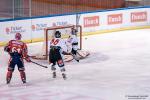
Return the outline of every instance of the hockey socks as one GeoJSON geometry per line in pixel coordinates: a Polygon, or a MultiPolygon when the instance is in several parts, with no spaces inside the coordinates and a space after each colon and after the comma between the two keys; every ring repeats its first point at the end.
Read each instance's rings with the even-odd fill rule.
{"type": "Polygon", "coordinates": [[[61,69],[63,79],[66,80],[67,76],[66,78],[65,70],[66,71],[64,67],[61,67],[60,71],[61,69]]]}
{"type": "Polygon", "coordinates": [[[62,73],[62,76],[65,81],[67,78],[65,73],[62,73]]]}
{"type": "Polygon", "coordinates": [[[21,79],[23,83],[26,83],[26,75],[24,71],[20,71],[20,73],[21,79]]]}
{"type": "Polygon", "coordinates": [[[12,71],[8,71],[7,74],[6,79],[6,83],[9,84],[11,80],[12,76],[12,71]]]}

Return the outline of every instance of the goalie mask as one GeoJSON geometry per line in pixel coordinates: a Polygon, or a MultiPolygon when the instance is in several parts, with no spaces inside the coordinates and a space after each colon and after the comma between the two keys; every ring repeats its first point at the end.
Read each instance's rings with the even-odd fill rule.
{"type": "Polygon", "coordinates": [[[21,40],[22,36],[20,33],[16,33],[15,36],[16,41],[17,40],[21,40]]]}
{"type": "Polygon", "coordinates": [[[71,29],[71,34],[73,35],[77,35],[77,33],[78,31],[74,28],[71,29]]]}
{"type": "Polygon", "coordinates": [[[55,34],[55,38],[61,38],[61,34],[60,31],[56,31],[55,34]]]}

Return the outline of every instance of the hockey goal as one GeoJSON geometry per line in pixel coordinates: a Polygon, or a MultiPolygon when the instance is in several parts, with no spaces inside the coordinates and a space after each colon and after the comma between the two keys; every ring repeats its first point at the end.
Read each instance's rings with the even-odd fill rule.
{"type": "Polygon", "coordinates": [[[54,33],[57,31],[60,31],[61,33],[61,38],[62,38],[64,43],[63,44],[63,48],[66,52],[68,48],[66,44],[66,40],[69,36],[70,34],[71,36],[71,28],[73,28],[77,29],[77,34],[79,42],[78,41],[80,51],[82,48],[82,27],[79,25],[67,25],[65,26],[59,26],[49,27],[44,29],[44,34],[42,46],[39,48],[42,48],[39,53],[35,54],[37,55],[32,56],[32,58],[40,60],[48,60],[49,51],[50,43],[51,39],[54,37],[54,33]]]}

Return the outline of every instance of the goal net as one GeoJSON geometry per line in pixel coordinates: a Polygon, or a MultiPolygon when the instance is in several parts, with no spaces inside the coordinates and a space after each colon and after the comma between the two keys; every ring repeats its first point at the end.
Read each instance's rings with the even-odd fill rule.
{"type": "Polygon", "coordinates": [[[54,37],[54,33],[57,31],[60,31],[61,33],[61,37],[63,40],[63,47],[62,49],[66,51],[67,53],[69,48],[68,45],[66,43],[67,38],[71,35],[71,29],[74,28],[77,30],[77,36],[79,41],[78,44],[78,48],[81,49],[82,49],[82,27],[79,25],[67,25],[65,26],[59,26],[49,27],[45,29],[44,30],[44,37],[43,42],[41,47],[39,47],[40,49],[38,53],[36,55],[32,56],[32,58],[40,60],[48,60],[49,52],[50,42],[53,37],[54,37]]]}

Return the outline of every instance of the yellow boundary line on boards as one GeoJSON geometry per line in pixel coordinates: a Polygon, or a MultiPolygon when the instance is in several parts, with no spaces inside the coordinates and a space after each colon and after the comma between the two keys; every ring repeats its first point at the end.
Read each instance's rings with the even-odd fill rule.
{"type": "Polygon", "coordinates": [[[103,30],[92,32],[87,32],[83,33],[83,36],[93,35],[97,34],[101,34],[114,32],[123,31],[130,30],[143,29],[150,29],[150,26],[137,26],[139,27],[135,26],[137,27],[131,27],[121,28],[113,29],[103,30]]]}
{"type": "MultiPolygon", "coordinates": [[[[150,29],[150,26],[136,26],[134,27],[128,27],[122,28],[112,29],[108,30],[110,29],[106,30],[102,30],[93,32],[87,32],[83,33],[83,36],[93,35],[97,34],[101,34],[113,32],[122,31],[129,30],[142,29],[150,29]]],[[[44,40],[41,38],[35,38],[37,39],[28,40],[24,40],[24,42],[29,43],[40,42],[44,40]]],[[[6,42],[0,42],[0,46],[2,46],[6,45],[6,42]]]]}

